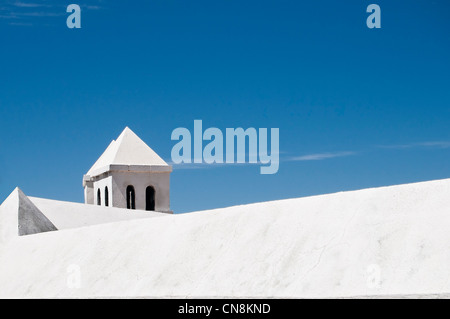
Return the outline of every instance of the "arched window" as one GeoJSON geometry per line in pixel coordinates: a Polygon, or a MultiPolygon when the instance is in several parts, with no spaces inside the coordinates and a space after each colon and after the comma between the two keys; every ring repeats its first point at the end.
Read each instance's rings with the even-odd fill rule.
{"type": "Polygon", "coordinates": [[[155,209],[155,190],[152,186],[148,186],[146,189],[146,210],[149,211],[154,211],[155,209]]]}
{"type": "Polygon", "coordinates": [[[135,191],[133,186],[129,185],[126,190],[127,206],[128,209],[135,209],[135,191]]]}
{"type": "Polygon", "coordinates": [[[105,187],[105,206],[109,206],[109,196],[108,187],[105,187]]]}
{"type": "Polygon", "coordinates": [[[101,205],[101,194],[100,189],[98,189],[97,194],[97,205],[101,206],[99,205],[101,205]]]}

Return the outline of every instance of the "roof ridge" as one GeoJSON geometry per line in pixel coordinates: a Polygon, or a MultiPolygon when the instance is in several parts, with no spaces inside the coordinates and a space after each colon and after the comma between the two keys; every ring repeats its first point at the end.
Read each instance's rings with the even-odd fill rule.
{"type": "Polygon", "coordinates": [[[129,129],[127,125],[125,128],[117,138],[117,139],[114,140],[114,147],[115,147],[113,151],[114,152],[112,158],[111,163],[115,163],[118,152],[118,150],[120,145],[119,140],[123,140],[123,135],[124,135],[126,130],[129,129]]]}
{"type": "Polygon", "coordinates": [[[102,170],[110,165],[126,165],[130,166],[134,165],[139,166],[169,166],[161,157],[127,126],[121,133],[118,138],[111,142],[103,153],[89,170],[87,175],[92,175],[95,171],[102,170]]]}

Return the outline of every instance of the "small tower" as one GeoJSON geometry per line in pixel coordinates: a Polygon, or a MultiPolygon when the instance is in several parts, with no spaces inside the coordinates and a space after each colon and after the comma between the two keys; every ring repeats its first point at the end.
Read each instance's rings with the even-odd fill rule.
{"type": "Polygon", "coordinates": [[[106,206],[171,213],[170,208],[170,174],[173,168],[162,159],[131,130],[127,126],[117,139],[112,141],[108,147],[83,178],[83,184],[85,195],[85,203],[106,206]]]}

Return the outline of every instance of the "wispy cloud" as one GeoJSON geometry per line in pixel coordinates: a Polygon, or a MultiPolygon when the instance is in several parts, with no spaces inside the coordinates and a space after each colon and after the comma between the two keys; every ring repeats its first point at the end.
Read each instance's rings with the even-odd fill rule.
{"type": "MultiPolygon", "coordinates": [[[[418,148],[429,149],[446,149],[450,148],[450,141],[430,141],[426,142],[422,142],[405,144],[387,145],[378,145],[370,147],[364,151],[349,151],[327,152],[314,153],[297,156],[284,156],[279,159],[279,162],[293,162],[314,161],[318,161],[339,158],[349,157],[359,155],[363,153],[371,153],[381,149],[388,149],[397,150],[418,148]]],[[[166,161],[176,169],[187,170],[206,169],[222,167],[224,166],[261,165],[261,163],[216,163],[210,164],[202,163],[200,164],[196,163],[176,164],[166,161]]],[[[281,155],[286,152],[280,152],[281,155]]]]}
{"type": "Polygon", "coordinates": [[[33,26],[33,24],[29,22],[11,22],[7,24],[10,24],[8,25],[17,26],[33,26]]]}
{"type": "Polygon", "coordinates": [[[81,8],[85,8],[91,10],[99,10],[103,7],[96,5],[88,5],[84,6],[81,6],[81,8]]]}
{"type": "Polygon", "coordinates": [[[411,143],[407,144],[387,145],[381,145],[377,146],[380,148],[391,149],[402,149],[423,148],[432,148],[443,149],[450,148],[450,141],[431,141],[427,142],[411,143]]]}
{"type": "MultiPolygon", "coordinates": [[[[188,170],[207,169],[223,167],[227,166],[238,166],[257,165],[255,166],[268,165],[260,162],[254,163],[249,163],[248,161],[244,163],[213,163],[209,164],[205,163],[186,163],[176,164],[168,160],[166,162],[173,166],[174,169],[179,170],[188,170]]],[[[350,151],[346,151],[344,152],[338,152],[318,153],[305,155],[294,157],[284,157],[280,158],[278,162],[306,161],[313,161],[329,159],[336,158],[340,157],[353,156],[358,154],[358,152],[350,151]]],[[[276,161],[275,157],[272,161],[276,161]]]]}
{"type": "MultiPolygon", "coordinates": [[[[206,162],[198,163],[181,163],[179,164],[173,163],[171,159],[164,160],[175,169],[189,170],[194,169],[206,169],[223,167],[234,166],[242,166],[251,165],[262,166],[270,165],[266,163],[262,163],[258,161],[255,163],[250,163],[249,160],[250,157],[255,157],[257,160],[259,157],[259,153],[250,153],[246,152],[245,157],[245,163],[237,163],[235,158],[235,162],[231,163],[226,163],[226,157],[223,158],[224,163],[204,163],[206,162]]],[[[268,152],[271,157],[271,163],[280,162],[279,157],[280,154],[283,154],[287,152],[268,152]]]]}
{"type": "Polygon", "coordinates": [[[16,17],[56,17],[65,15],[65,13],[63,12],[55,12],[41,11],[38,11],[34,12],[13,12],[10,14],[16,17]]]}
{"type": "Polygon", "coordinates": [[[310,154],[299,156],[289,158],[288,161],[315,161],[329,159],[341,157],[344,157],[353,156],[359,153],[352,151],[343,151],[341,152],[334,152],[318,153],[310,154]]]}
{"type": "MultiPolygon", "coordinates": [[[[50,0],[34,1],[30,2],[23,0],[21,1],[7,1],[0,5],[0,21],[3,20],[9,25],[24,26],[28,26],[42,23],[43,19],[50,19],[67,15],[66,8],[69,3],[65,4],[55,0],[50,0]],[[14,22],[10,21],[14,19],[14,22]]],[[[101,1],[99,0],[91,0],[89,4],[81,5],[81,9],[90,10],[98,10],[102,8],[100,5],[101,1]]],[[[47,20],[43,25],[49,25],[47,20]]]]}
{"type": "Polygon", "coordinates": [[[210,163],[212,164],[204,163],[185,163],[177,164],[170,162],[168,162],[168,164],[173,166],[174,169],[179,170],[189,170],[208,169],[221,167],[236,166],[256,165],[260,166],[261,164],[262,163],[247,163],[249,162],[243,163],[210,163]]]}
{"type": "Polygon", "coordinates": [[[51,5],[50,4],[38,3],[28,3],[17,1],[11,4],[11,5],[16,7],[25,8],[30,8],[47,7],[51,7],[51,5]]]}
{"type": "Polygon", "coordinates": [[[0,19],[16,19],[19,17],[12,15],[14,14],[0,14],[0,19]]]}

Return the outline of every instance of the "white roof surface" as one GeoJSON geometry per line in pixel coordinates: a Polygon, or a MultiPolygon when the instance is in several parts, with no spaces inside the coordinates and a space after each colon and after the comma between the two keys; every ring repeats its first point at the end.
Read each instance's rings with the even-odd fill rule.
{"type": "MultiPolygon", "coordinates": [[[[226,297],[369,297],[450,297],[450,180],[428,182],[261,203],[165,217],[133,220],[17,237],[0,246],[0,297],[226,297]],[[81,285],[78,290],[67,286],[68,270],[70,265],[77,265],[80,270],[81,285]]],[[[44,206],[34,199],[35,205],[45,211],[44,206]]],[[[79,214],[85,214],[84,206],[80,206],[79,214]]]]}
{"type": "Polygon", "coordinates": [[[82,227],[134,219],[138,219],[167,216],[167,214],[158,212],[148,211],[133,210],[122,208],[109,207],[94,205],[89,205],[78,203],[66,202],[32,197],[28,197],[31,201],[56,227],[59,230],[82,227]]]}
{"type": "Polygon", "coordinates": [[[123,221],[135,219],[140,219],[166,216],[168,214],[151,211],[131,210],[127,209],[84,204],[29,197],[27,196],[17,187],[0,206],[0,248],[3,242],[15,237],[45,232],[69,229],[123,221]]]}
{"type": "Polygon", "coordinates": [[[143,166],[169,166],[163,159],[144,142],[130,129],[126,127],[117,139],[112,141],[104,152],[87,173],[87,175],[92,176],[107,169],[111,165],[125,165],[134,166],[138,165],[143,166]]]}

